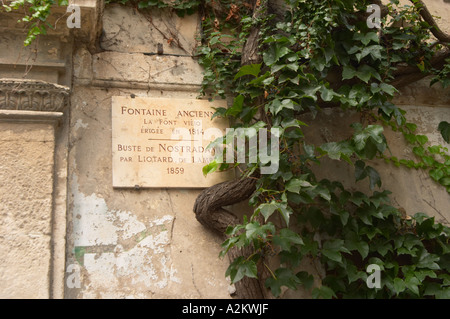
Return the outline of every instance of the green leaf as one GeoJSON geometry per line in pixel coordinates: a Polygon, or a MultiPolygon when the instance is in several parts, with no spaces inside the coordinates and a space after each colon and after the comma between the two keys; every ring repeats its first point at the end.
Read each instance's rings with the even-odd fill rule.
{"type": "Polygon", "coordinates": [[[365,163],[363,161],[359,160],[355,163],[355,173],[356,181],[359,181],[369,176],[370,188],[372,191],[376,186],[381,187],[382,184],[381,179],[379,174],[375,169],[370,166],[365,167],[365,163]]]}
{"type": "Polygon", "coordinates": [[[234,80],[247,75],[251,75],[257,78],[260,73],[261,69],[261,64],[248,64],[250,65],[245,65],[240,68],[239,72],[235,75],[234,80]]]}
{"type": "Polygon", "coordinates": [[[250,239],[261,238],[265,239],[266,238],[268,234],[273,234],[275,231],[275,227],[272,222],[271,224],[270,222],[266,224],[262,225],[259,225],[261,224],[257,222],[254,222],[250,223],[245,226],[246,234],[247,238],[250,239]]]}
{"type": "Polygon", "coordinates": [[[381,179],[379,174],[375,169],[370,166],[367,166],[365,170],[366,170],[367,174],[369,177],[370,184],[370,188],[372,191],[375,187],[376,186],[381,187],[382,185],[381,179]]]}
{"type": "Polygon", "coordinates": [[[350,157],[354,152],[354,151],[351,146],[347,141],[342,141],[344,142],[332,142],[324,144],[318,149],[325,154],[326,154],[332,159],[336,160],[340,160],[342,158],[340,157],[346,158],[350,157]]]}
{"type": "Polygon", "coordinates": [[[329,189],[320,185],[317,185],[313,191],[314,194],[319,196],[325,200],[329,202],[330,200],[331,202],[331,195],[329,189]]]}
{"type": "Polygon", "coordinates": [[[279,255],[280,257],[280,262],[285,264],[289,264],[292,268],[294,268],[298,266],[302,260],[303,256],[301,252],[294,246],[293,248],[292,246],[290,251],[280,251],[279,255]]]}
{"type": "Polygon", "coordinates": [[[423,145],[428,142],[428,137],[424,135],[417,135],[416,138],[418,142],[422,145],[423,145]]]}
{"type": "Polygon", "coordinates": [[[419,286],[421,285],[421,281],[419,281],[416,277],[412,276],[407,276],[409,277],[405,278],[405,282],[406,288],[412,291],[415,295],[420,296],[419,286]]]}
{"type": "Polygon", "coordinates": [[[271,289],[272,294],[276,297],[280,296],[282,286],[285,286],[293,290],[297,290],[298,285],[302,284],[299,278],[293,273],[291,269],[283,268],[278,268],[274,273],[275,277],[270,277],[266,280],[265,285],[266,287],[271,289]]]}
{"type": "Polygon", "coordinates": [[[352,79],[356,74],[356,70],[353,69],[353,67],[347,65],[343,67],[342,79],[345,80],[352,79]]]}
{"type": "Polygon", "coordinates": [[[349,232],[346,237],[345,242],[345,246],[351,251],[356,249],[364,260],[368,255],[369,251],[369,245],[358,236],[357,235],[357,234],[353,232],[349,232]]]}
{"type": "Polygon", "coordinates": [[[314,283],[314,277],[305,271],[300,271],[302,272],[298,272],[296,275],[299,279],[302,285],[307,289],[311,289],[314,283]]]}
{"type": "Polygon", "coordinates": [[[279,211],[283,218],[287,226],[288,224],[289,226],[290,215],[293,213],[291,209],[286,205],[280,205],[279,211]]]}
{"type": "Polygon", "coordinates": [[[359,40],[360,41],[366,46],[372,41],[378,43],[379,43],[379,37],[377,32],[369,32],[365,34],[361,33],[354,33],[353,39],[355,40],[359,40]]]}
{"type": "Polygon", "coordinates": [[[230,277],[231,281],[233,284],[241,280],[245,276],[252,278],[257,278],[257,267],[255,262],[251,260],[247,260],[241,256],[231,263],[227,270],[225,275],[230,277]]]}
{"type": "Polygon", "coordinates": [[[436,270],[440,269],[439,265],[436,263],[440,258],[437,256],[433,254],[427,253],[426,249],[422,249],[418,259],[416,262],[416,266],[419,268],[427,268],[432,270],[436,270]]]}
{"type": "Polygon", "coordinates": [[[268,203],[262,204],[260,205],[257,210],[259,210],[264,217],[266,222],[270,216],[278,209],[278,207],[275,202],[270,202],[272,203],[268,203]]]}
{"type": "Polygon", "coordinates": [[[394,87],[391,85],[385,83],[381,83],[380,86],[381,89],[389,95],[392,96],[394,96],[395,93],[399,91],[394,87]]]}
{"type": "Polygon", "coordinates": [[[436,181],[438,181],[443,178],[445,174],[444,171],[443,171],[439,169],[433,169],[435,170],[430,170],[429,173],[432,178],[436,181]]]}
{"type": "Polygon", "coordinates": [[[275,43],[270,45],[269,49],[263,53],[263,59],[265,64],[269,66],[271,66],[277,62],[282,57],[286,55],[290,52],[289,48],[286,45],[278,43],[275,43]]]}
{"type": "Polygon", "coordinates": [[[294,193],[299,194],[300,190],[305,187],[312,187],[311,183],[305,180],[303,180],[300,178],[293,178],[295,179],[291,179],[285,186],[285,189],[290,192],[294,193]]]}
{"type": "Polygon", "coordinates": [[[233,104],[231,108],[227,109],[226,114],[227,115],[236,116],[240,113],[241,113],[243,108],[244,96],[242,95],[238,95],[234,100],[233,104]]]}
{"type": "Polygon", "coordinates": [[[445,287],[447,288],[443,288],[436,293],[436,299],[446,299],[446,300],[450,299],[450,287],[445,287]]]}
{"type": "Polygon", "coordinates": [[[216,171],[220,165],[219,163],[218,163],[214,160],[207,165],[203,167],[202,171],[203,171],[204,176],[208,176],[207,175],[216,171]]]}
{"type": "Polygon", "coordinates": [[[357,160],[355,164],[355,175],[356,181],[358,181],[362,180],[367,177],[367,172],[365,169],[365,162],[360,160],[357,160]]]}
{"type": "Polygon", "coordinates": [[[441,133],[442,136],[447,143],[450,143],[450,123],[446,121],[444,121],[439,124],[438,129],[441,133]]]}
{"type": "Polygon", "coordinates": [[[395,278],[393,283],[394,291],[395,291],[397,295],[402,292],[406,289],[406,285],[404,281],[400,278],[395,278]]]}
{"type": "Polygon", "coordinates": [[[323,255],[334,261],[341,263],[342,263],[342,259],[341,252],[350,253],[350,252],[344,245],[344,240],[336,239],[332,240],[329,240],[324,243],[322,251],[321,251],[323,255]]]}
{"type": "Polygon", "coordinates": [[[447,177],[441,178],[439,181],[440,184],[444,186],[450,186],[450,178],[448,175],[447,177]]]}
{"type": "Polygon", "coordinates": [[[384,140],[383,135],[384,130],[382,126],[378,125],[370,125],[365,128],[362,128],[362,124],[356,123],[351,125],[356,130],[353,140],[355,144],[357,150],[361,151],[365,148],[369,138],[373,139],[374,143],[379,144],[384,144],[384,140]]]}
{"type": "Polygon", "coordinates": [[[303,245],[303,241],[301,237],[296,233],[289,229],[285,228],[280,231],[280,234],[273,237],[273,243],[281,247],[281,249],[286,251],[290,251],[292,245],[295,244],[303,245]]]}
{"type": "Polygon", "coordinates": [[[336,298],[336,296],[333,290],[330,288],[326,286],[323,285],[319,288],[315,288],[312,292],[312,297],[315,299],[327,299],[336,298]]]}
{"type": "Polygon", "coordinates": [[[321,98],[326,102],[330,102],[336,94],[332,89],[329,89],[324,86],[320,89],[321,94],[321,98]]]}
{"type": "Polygon", "coordinates": [[[286,203],[280,203],[275,201],[271,201],[273,202],[261,204],[257,209],[257,211],[261,212],[265,219],[266,222],[270,216],[277,210],[279,211],[286,223],[286,225],[290,225],[289,224],[290,215],[292,214],[292,210],[288,207],[286,203]]]}

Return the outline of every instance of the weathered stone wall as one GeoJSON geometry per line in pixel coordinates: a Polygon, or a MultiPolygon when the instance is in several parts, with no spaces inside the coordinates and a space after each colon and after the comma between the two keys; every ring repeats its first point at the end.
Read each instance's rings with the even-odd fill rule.
{"type": "Polygon", "coordinates": [[[0,248],[2,252],[0,256],[0,298],[49,298],[49,290],[51,274],[51,240],[54,146],[54,127],[50,124],[16,123],[5,122],[0,119],[0,147],[1,151],[0,162],[0,214],[1,218],[0,229],[0,248]]]}
{"type": "Polygon", "coordinates": [[[67,289],[65,297],[71,298],[229,298],[229,285],[225,277],[227,259],[222,260],[218,258],[221,240],[203,228],[196,220],[192,210],[194,202],[200,190],[178,189],[116,189],[112,188],[111,111],[111,97],[131,95],[147,97],[196,98],[202,79],[202,70],[191,56],[196,43],[195,38],[199,21],[195,15],[182,21],[166,11],[155,12],[148,19],[130,7],[108,6],[103,14],[104,32],[100,46],[107,51],[92,55],[83,47],[74,52],[74,86],[71,102],[70,140],[68,181],[69,189],[67,241],[67,264],[81,263],[82,284],[79,289],[67,289]],[[180,46],[170,46],[162,33],[180,37],[180,46]],[[157,23],[158,32],[152,24],[157,23]]]}

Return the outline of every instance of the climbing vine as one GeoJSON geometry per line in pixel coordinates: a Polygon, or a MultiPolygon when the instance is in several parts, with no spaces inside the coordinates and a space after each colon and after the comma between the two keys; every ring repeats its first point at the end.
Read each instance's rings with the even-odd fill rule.
{"type": "MultiPolygon", "coordinates": [[[[380,30],[368,28],[365,12],[371,1],[286,1],[283,16],[272,14],[269,6],[265,16],[258,20],[243,9],[236,20],[210,12],[204,18],[205,44],[198,49],[202,55],[200,61],[205,67],[204,92],[219,96],[234,95],[232,107],[218,109],[216,115],[230,118],[239,127],[281,129],[279,170],[276,174],[259,176],[256,189],[250,199],[254,214],[245,218],[243,223],[228,228],[222,256],[234,247],[253,247],[254,253],[234,259],[227,272],[234,283],[245,277],[259,278],[258,264],[269,269],[268,254],[280,257],[281,267],[269,270],[269,275],[264,284],[277,298],[285,287],[296,290],[300,285],[310,290],[314,298],[450,298],[449,229],[421,212],[410,216],[401,208],[390,204],[389,191],[382,188],[381,175],[367,162],[376,158],[413,169],[422,169],[449,192],[450,165],[448,149],[442,145],[428,145],[428,137],[417,133],[417,125],[406,121],[405,112],[391,102],[397,92],[399,68],[408,66],[419,73],[436,74],[432,84],[440,81],[444,87],[448,84],[448,64],[442,69],[435,69],[433,58],[449,44],[432,42],[431,25],[420,16],[421,2],[413,1],[411,6],[400,7],[396,0],[385,6],[380,30]],[[316,145],[310,144],[303,134],[308,124],[298,120],[303,113],[318,114],[324,106],[359,111],[361,121],[352,125],[353,135],[345,140],[316,145]],[[339,181],[318,180],[314,172],[324,157],[345,162],[354,168],[356,181],[368,180],[371,194],[346,189],[339,181]],[[260,24],[260,51],[263,59],[260,63],[241,66],[239,49],[246,41],[249,28],[260,24]],[[390,154],[384,131],[387,126],[403,135],[418,160],[398,159],[390,154]],[[298,268],[304,258],[319,259],[326,271],[319,284],[312,275],[298,268]],[[371,264],[378,265],[382,272],[381,288],[370,289],[366,284],[367,276],[366,267],[371,264]],[[257,117],[262,107],[267,117],[257,117]],[[281,217],[282,223],[275,223],[277,213],[281,217]],[[226,41],[229,36],[232,31],[233,41],[226,41]]],[[[205,173],[228,168],[228,164],[212,163],[205,167],[205,173]]],[[[246,177],[266,164],[247,164],[246,177]]],[[[439,130],[444,134],[444,123],[439,130]]]]}
{"type": "MultiPolygon", "coordinates": [[[[284,288],[296,290],[303,285],[316,298],[450,298],[450,228],[437,222],[423,212],[408,212],[391,204],[390,194],[371,162],[378,160],[415,170],[425,170],[436,183],[450,192],[450,157],[447,145],[431,145],[426,136],[419,133],[417,125],[406,120],[406,112],[395,105],[393,99],[401,86],[427,76],[432,76],[431,84],[441,83],[444,88],[450,84],[449,36],[440,30],[421,0],[412,0],[408,6],[402,6],[395,0],[383,5],[380,1],[350,0],[290,0],[282,1],[218,0],[210,1],[110,0],[145,10],[169,8],[181,16],[199,12],[202,24],[201,43],[195,55],[205,70],[201,94],[213,99],[231,97],[234,102],[227,108],[217,108],[214,116],[227,117],[234,127],[280,129],[279,170],[271,175],[257,174],[261,168],[269,164],[258,159],[257,163],[222,163],[216,160],[204,167],[204,173],[239,167],[242,171],[242,179],[254,179],[253,189],[249,201],[254,213],[236,225],[228,226],[221,256],[240,249],[250,249],[251,253],[236,257],[230,264],[226,274],[235,284],[247,278],[256,278],[276,297],[281,296],[284,288]],[[304,136],[309,124],[302,116],[307,113],[315,116],[325,108],[337,108],[359,112],[361,121],[352,124],[352,134],[348,138],[315,145],[304,136]],[[355,191],[347,188],[339,181],[317,178],[315,173],[324,158],[345,162],[354,169],[355,181],[359,183],[367,182],[371,192],[355,191]],[[386,127],[401,134],[410,146],[415,159],[400,159],[392,155],[384,134],[386,127]],[[381,8],[381,28],[369,28],[367,7],[377,3],[381,8]],[[381,271],[381,284],[379,288],[368,288],[367,265],[377,265],[381,271]],[[315,277],[298,267],[305,259],[318,260],[324,271],[315,277]],[[243,62],[251,38],[257,41],[257,57],[243,62]],[[281,265],[273,269],[269,260],[277,257],[281,265]]],[[[45,31],[43,23],[47,17],[52,0],[28,0],[31,8],[24,21],[36,21],[30,30],[29,41],[45,31]]],[[[449,143],[450,124],[444,120],[437,129],[449,143]]],[[[19,0],[3,6],[4,10],[14,10],[24,5],[24,0],[19,0]]]]}

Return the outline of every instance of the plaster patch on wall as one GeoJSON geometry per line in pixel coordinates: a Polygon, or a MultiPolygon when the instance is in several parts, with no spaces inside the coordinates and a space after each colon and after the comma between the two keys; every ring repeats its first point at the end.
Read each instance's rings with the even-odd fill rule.
{"type": "Polygon", "coordinates": [[[88,128],[89,124],[85,123],[83,123],[82,119],[78,119],[74,127],[75,131],[76,131],[81,128],[85,129],[88,128]]]}
{"type": "MultiPolygon", "coordinates": [[[[106,295],[124,290],[124,283],[130,283],[130,287],[125,289],[132,291],[142,289],[159,290],[168,286],[170,282],[181,283],[180,279],[176,276],[177,271],[173,266],[169,246],[171,242],[170,229],[175,217],[168,214],[144,223],[138,220],[132,212],[109,209],[105,200],[94,194],[88,196],[79,191],[78,178],[73,174],[72,183],[73,207],[73,230],[75,251],[83,252],[78,258],[80,263],[84,266],[85,274],[88,278],[85,282],[84,296],[89,296],[95,291],[101,290],[106,295]]],[[[140,298],[138,292],[128,293],[128,297],[140,298]]]]}
{"type": "Polygon", "coordinates": [[[74,246],[87,246],[110,245],[116,245],[118,240],[117,232],[117,228],[114,224],[114,217],[112,212],[108,211],[108,208],[104,199],[98,197],[94,194],[87,196],[80,192],[79,191],[77,175],[74,175],[72,181],[73,209],[73,226],[74,246]]]}

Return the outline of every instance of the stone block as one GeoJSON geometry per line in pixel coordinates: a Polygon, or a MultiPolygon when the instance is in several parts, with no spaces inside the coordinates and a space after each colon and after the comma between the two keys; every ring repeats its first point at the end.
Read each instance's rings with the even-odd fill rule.
{"type": "Polygon", "coordinates": [[[104,50],[120,52],[137,53],[158,53],[158,45],[162,46],[163,54],[193,55],[197,44],[196,38],[199,22],[197,14],[180,18],[174,12],[164,9],[154,9],[146,11],[138,11],[133,8],[117,5],[111,5],[106,7],[103,17],[103,22],[104,36],[102,37],[101,46],[104,50]]]}

